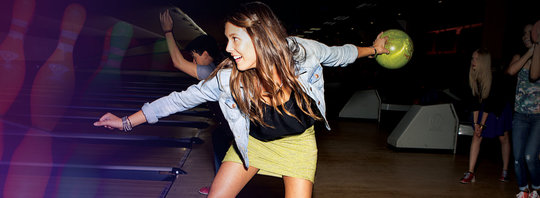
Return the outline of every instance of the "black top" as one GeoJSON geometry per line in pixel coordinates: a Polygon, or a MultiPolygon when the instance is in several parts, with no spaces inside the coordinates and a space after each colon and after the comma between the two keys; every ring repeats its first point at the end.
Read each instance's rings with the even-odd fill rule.
{"type": "Polygon", "coordinates": [[[501,72],[494,72],[492,75],[492,82],[491,86],[490,93],[486,99],[485,99],[482,105],[479,101],[479,96],[472,96],[470,99],[470,107],[471,111],[476,111],[481,110],[486,112],[493,113],[497,116],[500,116],[504,108],[507,103],[513,104],[515,89],[514,91],[515,82],[513,82],[512,77],[501,72]]]}
{"type": "Polygon", "coordinates": [[[294,98],[294,94],[291,93],[289,100],[282,105],[278,107],[282,114],[280,114],[276,109],[269,105],[264,104],[264,122],[269,125],[274,127],[266,127],[250,121],[250,130],[249,134],[253,137],[259,140],[264,141],[268,141],[280,139],[286,136],[300,134],[304,132],[308,128],[312,126],[316,122],[313,118],[301,111],[294,98]],[[300,121],[291,116],[290,116],[283,111],[284,106],[291,114],[296,116],[300,121]]]}

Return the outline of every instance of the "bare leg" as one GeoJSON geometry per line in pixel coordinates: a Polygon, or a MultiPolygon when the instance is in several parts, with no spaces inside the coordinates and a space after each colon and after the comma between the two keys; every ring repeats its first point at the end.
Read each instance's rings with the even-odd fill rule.
{"type": "Polygon", "coordinates": [[[208,197],[212,198],[216,197],[223,198],[229,197],[234,198],[258,171],[258,169],[250,166],[246,171],[243,164],[232,162],[223,162],[211,186],[210,191],[208,197]]]}
{"type": "Polygon", "coordinates": [[[483,137],[474,135],[471,143],[469,161],[469,172],[474,172],[475,167],[480,150],[480,145],[483,137]]]}
{"type": "Polygon", "coordinates": [[[309,198],[312,196],[312,192],[313,184],[311,181],[305,179],[286,176],[283,176],[283,178],[285,186],[285,198],[309,198]]]}
{"type": "Polygon", "coordinates": [[[509,136],[507,131],[505,131],[503,136],[499,136],[499,139],[501,143],[501,149],[503,164],[503,170],[508,170],[508,167],[510,155],[510,147],[509,136]]]}

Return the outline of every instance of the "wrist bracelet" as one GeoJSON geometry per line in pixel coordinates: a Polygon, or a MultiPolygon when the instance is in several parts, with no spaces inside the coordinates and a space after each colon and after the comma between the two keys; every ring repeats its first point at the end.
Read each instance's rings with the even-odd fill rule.
{"type": "Polygon", "coordinates": [[[481,129],[487,128],[486,127],[486,125],[478,123],[476,123],[474,124],[479,125],[481,129]]]}
{"type": "Polygon", "coordinates": [[[128,117],[127,116],[123,116],[125,117],[122,117],[122,121],[123,129],[125,132],[128,132],[132,130],[132,125],[128,117]]]}
{"type": "Polygon", "coordinates": [[[172,34],[172,29],[170,30],[164,31],[164,34],[171,32],[172,34]]]}
{"type": "Polygon", "coordinates": [[[374,50],[374,54],[370,56],[376,57],[378,54],[377,49],[373,46],[368,46],[374,50]]]}

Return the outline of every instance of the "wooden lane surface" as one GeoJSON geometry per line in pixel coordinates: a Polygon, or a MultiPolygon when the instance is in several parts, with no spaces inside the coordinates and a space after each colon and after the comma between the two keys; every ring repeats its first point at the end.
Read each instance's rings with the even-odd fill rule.
{"type": "MultiPolygon", "coordinates": [[[[51,145],[52,152],[36,150],[32,152],[37,155],[42,152],[47,153],[52,153],[53,164],[58,166],[73,165],[88,167],[97,166],[103,167],[106,166],[113,166],[162,167],[178,167],[182,158],[188,149],[179,147],[151,145],[146,145],[143,141],[138,144],[131,142],[126,144],[119,141],[115,143],[108,142],[92,141],[77,140],[62,138],[52,138],[51,145]]],[[[13,151],[17,147],[21,137],[4,135],[5,146],[4,151],[13,151]]],[[[27,164],[31,165],[33,161],[26,161],[22,162],[16,161],[11,161],[8,163],[27,164]]],[[[37,141],[51,137],[45,137],[35,136],[31,138],[37,141]]],[[[10,153],[5,156],[9,157],[10,153]]]]}
{"type": "MultiPolygon", "coordinates": [[[[103,127],[99,127],[93,126],[93,123],[98,120],[100,115],[95,115],[67,118],[63,117],[59,120],[51,134],[73,136],[82,135],[86,134],[90,136],[99,135],[121,135],[128,136],[132,135],[141,136],[151,136],[165,138],[188,138],[195,137],[200,130],[215,125],[211,119],[197,116],[192,116],[174,115],[159,121],[158,123],[152,124],[145,124],[135,127],[134,130],[128,133],[117,130],[110,130],[103,127]]],[[[17,121],[24,120],[29,120],[28,116],[16,116],[12,115],[9,117],[10,121],[5,121],[5,125],[11,125],[17,130],[7,130],[3,133],[10,133],[10,135],[23,135],[28,127],[28,125],[17,121]]],[[[120,116],[130,114],[116,114],[120,116]]]]}
{"type": "MultiPolygon", "coordinates": [[[[44,198],[55,198],[60,197],[71,198],[96,197],[119,198],[135,197],[140,198],[158,198],[169,185],[171,181],[160,181],[140,180],[124,179],[102,178],[54,176],[53,176],[48,180],[50,181],[44,198]]],[[[25,182],[30,183],[40,176],[30,175],[23,175],[16,178],[25,182]]]]}

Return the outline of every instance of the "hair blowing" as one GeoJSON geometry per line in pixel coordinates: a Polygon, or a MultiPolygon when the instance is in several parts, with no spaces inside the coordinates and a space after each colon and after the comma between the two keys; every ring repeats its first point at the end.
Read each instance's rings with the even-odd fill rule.
{"type": "Polygon", "coordinates": [[[490,54],[487,50],[482,48],[475,51],[478,54],[476,68],[475,70],[471,65],[469,75],[469,84],[472,90],[473,96],[478,96],[480,102],[485,99],[489,96],[492,80],[491,62],[491,58],[490,54]]]}
{"type": "MultiPolygon", "coordinates": [[[[267,127],[274,127],[264,123],[264,103],[263,96],[269,97],[271,101],[265,101],[270,105],[276,109],[281,115],[282,113],[277,107],[283,104],[284,90],[289,88],[295,95],[296,103],[304,113],[317,120],[323,119],[311,109],[311,101],[308,95],[303,91],[295,73],[295,61],[294,57],[299,51],[298,43],[292,41],[291,46],[287,41],[288,36],[284,27],[268,6],[260,2],[252,2],[241,5],[238,10],[227,17],[225,21],[234,25],[245,29],[253,41],[257,58],[255,68],[244,71],[238,70],[234,61],[229,58],[223,61],[218,67],[210,76],[210,78],[216,75],[218,70],[224,67],[231,67],[232,71],[230,81],[230,87],[234,98],[241,112],[247,114],[251,121],[267,127]],[[281,84],[272,79],[274,69],[281,80],[281,84]]],[[[290,116],[297,118],[284,108],[285,113],[290,116]]]]}

